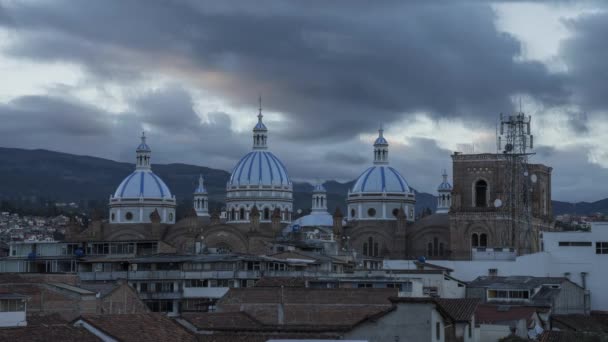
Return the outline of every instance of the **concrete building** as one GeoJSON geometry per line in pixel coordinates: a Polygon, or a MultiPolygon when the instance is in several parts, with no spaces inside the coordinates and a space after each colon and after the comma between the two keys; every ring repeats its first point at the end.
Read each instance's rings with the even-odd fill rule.
{"type": "Polygon", "coordinates": [[[608,245],[608,222],[592,222],[590,231],[562,232],[542,232],[541,239],[541,251],[530,255],[518,256],[510,260],[491,259],[468,261],[444,260],[435,260],[434,263],[454,270],[453,276],[464,281],[471,281],[482,275],[509,276],[528,275],[546,277],[565,277],[586,290],[590,293],[590,310],[608,311],[608,294],[605,290],[605,285],[608,281],[608,274],[605,270],[608,253],[604,246],[608,245]]]}
{"type": "Polygon", "coordinates": [[[0,292],[0,327],[14,327],[25,326],[27,325],[26,314],[27,309],[26,296],[15,293],[0,292]]]}

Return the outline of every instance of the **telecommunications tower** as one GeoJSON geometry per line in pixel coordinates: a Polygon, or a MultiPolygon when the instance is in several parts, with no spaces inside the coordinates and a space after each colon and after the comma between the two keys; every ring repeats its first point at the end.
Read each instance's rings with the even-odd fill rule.
{"type": "Polygon", "coordinates": [[[531,215],[531,196],[532,188],[537,179],[536,175],[531,175],[528,168],[528,158],[532,155],[533,143],[533,136],[530,131],[531,116],[527,116],[521,111],[512,115],[500,115],[500,134],[498,138],[498,151],[502,152],[505,162],[503,181],[503,201],[497,200],[495,204],[507,217],[510,245],[518,249],[518,254],[522,255],[531,253],[537,243],[537,237],[532,228],[531,215]]]}

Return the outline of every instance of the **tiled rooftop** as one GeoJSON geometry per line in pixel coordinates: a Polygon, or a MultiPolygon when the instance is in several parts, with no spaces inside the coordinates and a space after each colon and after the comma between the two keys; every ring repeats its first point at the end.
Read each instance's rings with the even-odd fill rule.
{"type": "Polygon", "coordinates": [[[148,313],[146,314],[131,314],[109,315],[84,315],[80,318],[96,328],[118,340],[122,341],[139,342],[162,341],[196,341],[195,336],[183,327],[169,318],[165,315],[158,313],[148,313]]]}

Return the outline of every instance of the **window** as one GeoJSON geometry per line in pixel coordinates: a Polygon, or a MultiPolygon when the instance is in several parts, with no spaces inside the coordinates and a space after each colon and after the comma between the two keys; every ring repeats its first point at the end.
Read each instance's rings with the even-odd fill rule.
{"type": "Polygon", "coordinates": [[[476,248],[474,247],[479,247],[479,235],[476,234],[478,233],[474,233],[471,237],[471,247],[476,248]]]}
{"type": "Polygon", "coordinates": [[[133,219],[133,214],[131,212],[127,212],[125,216],[126,220],[130,221],[131,220],[133,219]]]}
{"type": "Polygon", "coordinates": [[[355,209],[351,209],[351,218],[354,218],[356,213],[355,209]]]}
{"type": "Polygon", "coordinates": [[[487,234],[483,233],[479,235],[479,246],[482,247],[487,247],[487,234]]]}
{"type": "Polygon", "coordinates": [[[115,213],[112,213],[111,216],[111,221],[115,221],[115,213]]]}
{"type": "Polygon", "coordinates": [[[0,312],[16,312],[25,311],[25,307],[24,300],[20,299],[8,299],[4,300],[0,300],[0,312]]]}
{"type": "Polygon", "coordinates": [[[173,221],[173,213],[169,213],[169,221],[173,221]]]}
{"type": "Polygon", "coordinates": [[[264,220],[266,220],[270,219],[270,212],[269,208],[264,208],[264,220]]]}
{"type": "Polygon", "coordinates": [[[592,245],[592,243],[591,242],[579,241],[561,241],[557,244],[561,247],[561,246],[580,247],[591,247],[592,245]]]}
{"type": "Polygon", "coordinates": [[[239,219],[241,220],[245,220],[245,210],[244,208],[240,208],[239,213],[239,219]]]}
{"type": "Polygon", "coordinates": [[[608,242],[596,242],[596,254],[608,254],[608,242]]]}
{"type": "Polygon", "coordinates": [[[234,208],[232,208],[230,214],[230,219],[234,221],[236,218],[236,212],[234,208]]]}
{"type": "Polygon", "coordinates": [[[427,245],[427,255],[428,257],[437,256],[443,256],[445,252],[444,243],[442,242],[440,243],[437,237],[434,237],[432,241],[430,241],[427,245]]]}
{"type": "Polygon", "coordinates": [[[369,217],[375,217],[376,213],[376,210],[373,208],[369,208],[367,212],[369,217]]]}
{"type": "Polygon", "coordinates": [[[487,205],[487,191],[488,187],[487,182],[483,180],[480,180],[476,182],[475,187],[475,206],[478,207],[486,207],[487,205]]]}
{"type": "Polygon", "coordinates": [[[397,217],[399,213],[399,209],[395,208],[392,212],[393,216],[397,217]]]}

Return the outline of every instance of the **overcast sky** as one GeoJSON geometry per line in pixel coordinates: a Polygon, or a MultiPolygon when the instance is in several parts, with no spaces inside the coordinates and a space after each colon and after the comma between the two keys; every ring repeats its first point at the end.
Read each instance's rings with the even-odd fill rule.
{"type": "Polygon", "coordinates": [[[132,162],[141,130],[146,130],[156,163],[181,162],[229,170],[251,147],[251,130],[257,119],[258,95],[262,96],[270,149],[284,161],[293,180],[335,179],[343,182],[355,178],[372,160],[372,142],[382,124],[391,147],[391,163],[400,170],[413,188],[432,193],[441,180],[441,169],[451,169],[451,152],[496,152],[495,126],[499,113],[510,113],[519,108],[533,117],[532,127],[537,147],[533,161],[554,167],[553,189],[554,199],[570,201],[592,201],[608,197],[608,18],[608,6],[602,2],[558,1],[545,2],[429,1],[157,1],[153,0],[53,1],[0,0],[0,146],[47,149],[132,162]]]}

